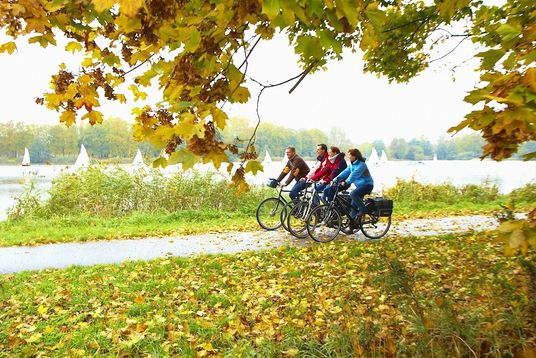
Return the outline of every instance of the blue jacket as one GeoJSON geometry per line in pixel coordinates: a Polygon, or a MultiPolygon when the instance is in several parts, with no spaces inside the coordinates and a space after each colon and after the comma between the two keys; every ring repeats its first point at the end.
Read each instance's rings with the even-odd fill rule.
{"type": "Polygon", "coordinates": [[[343,171],[333,180],[338,183],[344,181],[348,184],[353,184],[357,187],[359,187],[367,184],[374,185],[374,183],[367,166],[365,163],[366,162],[355,160],[343,171]]]}

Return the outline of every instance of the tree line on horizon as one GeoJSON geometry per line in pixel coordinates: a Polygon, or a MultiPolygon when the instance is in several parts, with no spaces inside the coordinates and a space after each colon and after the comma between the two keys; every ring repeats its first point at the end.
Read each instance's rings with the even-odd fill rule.
{"type": "MultiPolygon", "coordinates": [[[[70,162],[76,157],[82,143],[95,160],[127,162],[133,158],[139,148],[144,156],[151,159],[156,158],[161,152],[147,142],[137,142],[133,137],[131,126],[126,120],[111,117],[100,125],[76,125],[69,127],[61,124],[53,125],[43,125],[27,124],[12,121],[0,124],[0,163],[17,163],[22,157],[25,147],[29,149],[33,163],[42,163],[61,164],[70,162]]],[[[467,134],[450,139],[440,138],[433,144],[430,139],[422,137],[409,140],[402,138],[394,138],[388,145],[381,140],[357,144],[348,139],[343,128],[333,128],[327,133],[318,129],[291,129],[268,122],[262,122],[257,130],[255,144],[259,160],[263,160],[266,150],[270,153],[272,159],[281,159],[285,148],[290,145],[294,146],[303,158],[311,159],[315,157],[316,144],[321,143],[338,146],[343,152],[353,147],[359,148],[365,156],[369,155],[373,148],[380,154],[384,150],[390,160],[429,160],[436,156],[440,160],[467,160],[481,157],[484,141],[477,133],[467,134]]],[[[255,128],[247,118],[235,117],[230,120],[227,126],[220,134],[227,142],[233,142],[238,146],[246,146],[255,128]]],[[[520,159],[524,153],[536,150],[536,142],[527,142],[513,159],[520,159]]]]}

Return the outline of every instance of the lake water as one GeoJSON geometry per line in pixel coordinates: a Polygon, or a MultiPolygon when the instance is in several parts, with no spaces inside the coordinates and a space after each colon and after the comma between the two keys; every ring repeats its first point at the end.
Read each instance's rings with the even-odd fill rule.
{"type": "MultiPolygon", "coordinates": [[[[485,179],[497,184],[502,193],[507,193],[528,183],[536,180],[536,161],[527,162],[517,161],[505,161],[501,162],[472,160],[468,161],[424,161],[420,162],[398,161],[393,161],[376,165],[368,165],[375,182],[375,190],[379,190],[393,186],[398,178],[407,179],[414,177],[417,181],[436,184],[450,182],[455,185],[472,184],[481,184],[485,179]]],[[[23,192],[24,185],[29,183],[29,177],[32,177],[38,189],[44,193],[51,187],[52,181],[66,166],[33,165],[29,167],[0,165],[0,220],[5,220],[8,208],[12,207],[15,202],[15,197],[23,192]],[[31,171],[34,175],[27,175],[31,171]]],[[[254,177],[248,175],[248,181],[252,183],[263,184],[268,177],[277,177],[284,165],[284,162],[273,162],[265,165],[265,170],[254,177]]],[[[171,174],[181,169],[177,166],[170,166],[165,169],[165,174],[171,174]]],[[[199,170],[207,170],[209,166],[199,166],[199,170]]]]}

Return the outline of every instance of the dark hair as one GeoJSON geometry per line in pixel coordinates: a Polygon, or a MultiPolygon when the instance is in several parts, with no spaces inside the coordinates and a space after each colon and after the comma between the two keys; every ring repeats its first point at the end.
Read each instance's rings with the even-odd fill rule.
{"type": "Polygon", "coordinates": [[[319,146],[325,151],[327,151],[327,145],[322,143],[321,144],[317,144],[317,146],[319,146]]]}
{"type": "Polygon", "coordinates": [[[285,149],[288,149],[294,152],[296,152],[296,150],[294,146],[290,146],[290,145],[285,149]]]}
{"type": "Polygon", "coordinates": [[[331,146],[330,149],[333,153],[339,154],[340,153],[340,149],[339,148],[335,146],[331,146]]]}
{"type": "Polygon", "coordinates": [[[353,148],[348,150],[349,155],[350,155],[356,158],[357,160],[365,162],[366,158],[364,158],[359,150],[355,148],[353,148]]]}

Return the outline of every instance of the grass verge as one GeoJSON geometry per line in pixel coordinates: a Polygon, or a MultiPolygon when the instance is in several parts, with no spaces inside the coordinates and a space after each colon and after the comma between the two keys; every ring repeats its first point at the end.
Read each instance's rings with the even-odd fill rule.
{"type": "Polygon", "coordinates": [[[188,210],[184,210],[174,213],[151,213],[135,212],[125,216],[112,218],[92,216],[85,214],[44,219],[34,218],[27,218],[16,221],[0,222],[0,246],[10,246],[31,245],[66,242],[77,242],[145,237],[154,236],[167,236],[229,231],[246,231],[256,229],[258,225],[253,216],[238,212],[232,213],[223,213],[219,211],[204,210],[200,211],[188,210]]]}
{"type": "Polygon", "coordinates": [[[519,261],[502,255],[502,246],[490,238],[490,233],[428,238],[398,238],[365,244],[347,240],[301,248],[282,248],[269,251],[187,258],[170,258],[151,261],[29,272],[0,276],[0,356],[33,356],[44,353],[48,356],[262,356],[367,356],[372,357],[395,356],[530,356],[535,350],[535,319],[527,313],[536,298],[529,295],[535,283],[523,269],[519,261]]]}

